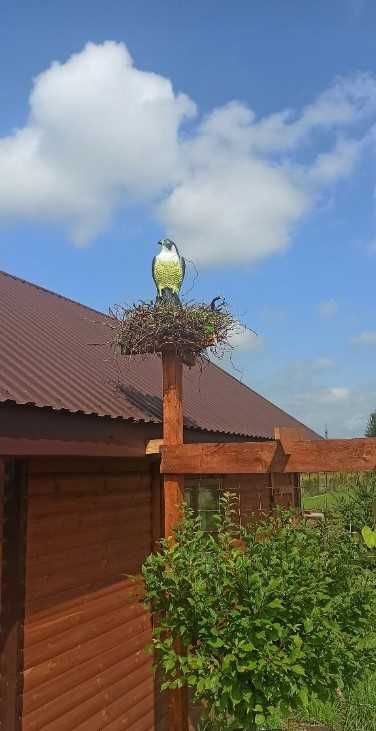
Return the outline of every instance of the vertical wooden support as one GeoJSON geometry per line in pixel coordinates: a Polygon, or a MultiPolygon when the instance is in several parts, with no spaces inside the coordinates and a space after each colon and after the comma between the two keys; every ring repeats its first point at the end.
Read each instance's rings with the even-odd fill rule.
{"type": "MultiPolygon", "coordinates": [[[[183,365],[176,355],[175,348],[164,350],[162,357],[163,369],[163,444],[169,446],[183,444],[183,404],[182,383],[183,365]]],[[[181,511],[184,498],[184,475],[165,474],[164,479],[164,535],[168,537],[173,535],[173,530],[181,518],[181,511]]],[[[188,731],[188,696],[186,687],[168,692],[168,731],[188,731]]],[[[176,650],[181,651],[177,640],[176,650]]]]}
{"type": "MultiPolygon", "coordinates": [[[[286,449],[288,449],[288,442],[303,440],[305,436],[304,429],[299,427],[274,427],[274,438],[283,442],[286,449]]],[[[295,473],[290,473],[291,507],[298,508],[299,512],[301,509],[300,474],[295,473]]],[[[271,473],[271,479],[273,502],[272,507],[275,507],[274,493],[276,486],[276,477],[275,473],[271,473]]]]}
{"type": "Polygon", "coordinates": [[[162,521],[162,501],[161,478],[159,462],[154,462],[151,466],[151,476],[152,498],[152,551],[154,552],[158,550],[160,540],[163,534],[162,521]]]}
{"type": "Polygon", "coordinates": [[[2,463],[4,500],[1,593],[1,699],[0,711],[1,727],[5,731],[20,731],[22,723],[23,637],[23,632],[25,609],[25,564],[26,542],[26,481],[25,466],[23,462],[11,460],[2,463]]]}
{"type": "MultiPolygon", "coordinates": [[[[162,359],[163,363],[163,444],[168,446],[183,444],[183,424],[182,363],[177,357],[174,349],[169,349],[164,351],[162,359]]],[[[168,474],[164,478],[164,533],[166,537],[173,534],[173,529],[181,519],[181,507],[184,497],[184,476],[168,474]]]]}

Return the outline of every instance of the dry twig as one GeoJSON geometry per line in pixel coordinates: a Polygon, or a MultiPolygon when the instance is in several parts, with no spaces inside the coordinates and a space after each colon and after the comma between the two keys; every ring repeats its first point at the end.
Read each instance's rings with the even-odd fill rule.
{"type": "Polygon", "coordinates": [[[173,346],[176,350],[178,356],[186,365],[192,366],[210,353],[220,358],[233,349],[230,340],[242,327],[229,311],[224,304],[217,310],[205,304],[183,303],[180,307],[162,301],[141,302],[132,306],[117,307],[110,311],[110,326],[113,332],[113,344],[116,350],[127,356],[146,355],[153,353],[160,354],[167,348],[173,346]]]}

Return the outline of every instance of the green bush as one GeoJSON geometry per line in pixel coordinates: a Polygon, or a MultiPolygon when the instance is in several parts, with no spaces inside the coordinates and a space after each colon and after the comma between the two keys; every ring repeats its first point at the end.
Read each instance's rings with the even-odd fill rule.
{"type": "Polygon", "coordinates": [[[234,540],[234,527],[231,521],[231,497],[224,499],[224,511],[218,517],[218,532],[214,537],[201,532],[198,519],[187,509],[182,524],[176,529],[176,541],[163,541],[160,553],[149,556],[143,567],[147,598],[155,617],[153,643],[164,680],[163,689],[191,686],[195,702],[202,702],[204,716],[218,729],[253,729],[272,724],[276,717],[304,709],[314,696],[322,700],[330,698],[337,689],[350,685],[364,671],[364,664],[373,662],[373,653],[367,650],[366,639],[372,616],[371,598],[374,588],[371,574],[363,571],[360,554],[364,547],[355,543],[334,522],[312,527],[286,513],[269,517],[260,525],[249,524],[242,532],[242,542],[234,540]]]}
{"type": "Polygon", "coordinates": [[[345,523],[346,528],[354,531],[361,532],[362,528],[367,525],[371,528],[376,527],[376,472],[359,474],[355,483],[354,488],[348,495],[347,500],[338,501],[337,505],[335,509],[340,513],[345,523]]]}

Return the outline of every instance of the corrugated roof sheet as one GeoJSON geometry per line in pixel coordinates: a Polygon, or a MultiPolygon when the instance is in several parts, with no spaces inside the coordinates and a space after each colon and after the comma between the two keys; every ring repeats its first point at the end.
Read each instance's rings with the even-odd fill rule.
{"type": "MultiPolygon", "coordinates": [[[[0,272],[0,400],[89,414],[149,422],[160,422],[162,413],[161,392],[161,363],[158,357],[151,356],[146,359],[129,359],[114,353],[106,342],[109,338],[106,316],[89,308],[8,274],[0,272]]],[[[299,422],[211,362],[202,368],[184,369],[184,413],[186,427],[250,436],[272,437],[274,426],[302,426],[299,422]]],[[[318,436],[307,428],[307,437],[318,436]]]]}

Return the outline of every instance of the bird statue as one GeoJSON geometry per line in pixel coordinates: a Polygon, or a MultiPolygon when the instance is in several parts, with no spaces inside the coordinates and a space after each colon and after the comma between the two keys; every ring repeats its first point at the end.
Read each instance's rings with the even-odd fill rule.
{"type": "Polygon", "coordinates": [[[158,242],[161,247],[160,253],[153,258],[152,267],[152,274],[158,292],[157,299],[171,304],[180,305],[179,293],[182,285],[185,273],[185,260],[179,253],[177,246],[172,240],[167,238],[158,242]]]}

